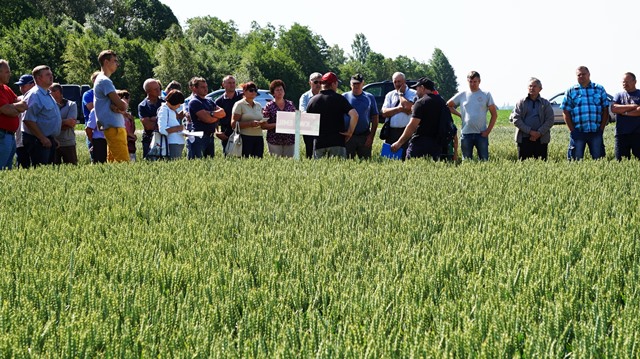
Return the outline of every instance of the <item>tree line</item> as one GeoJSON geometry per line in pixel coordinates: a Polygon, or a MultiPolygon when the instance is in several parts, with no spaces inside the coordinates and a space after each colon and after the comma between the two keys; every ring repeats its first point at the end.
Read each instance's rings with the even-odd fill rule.
{"type": "MultiPolygon", "coordinates": [[[[112,79],[116,87],[129,90],[132,96],[132,103],[136,104],[145,97],[142,87],[144,80],[151,77],[157,78],[165,85],[174,79],[185,86],[192,76],[201,76],[207,79],[211,90],[219,88],[222,78],[228,74],[233,74],[239,83],[252,80],[261,88],[267,88],[271,80],[282,79],[287,86],[287,98],[297,103],[299,96],[307,90],[309,73],[333,71],[344,80],[356,73],[363,73],[367,83],[389,80],[394,72],[401,71],[410,79],[429,75],[438,85],[438,89],[445,99],[457,93],[457,83],[453,68],[443,52],[436,48],[429,63],[425,63],[403,56],[392,59],[372,50],[364,34],[356,34],[349,55],[337,45],[328,45],[324,39],[306,26],[296,23],[289,27],[262,26],[253,21],[249,33],[240,33],[235,23],[210,16],[197,17],[187,20],[185,28],[181,27],[170,8],[156,0],[8,0],[0,12],[0,57],[9,60],[14,79],[41,64],[49,65],[53,69],[56,82],[65,83],[88,84],[92,72],[98,70],[97,54],[104,49],[112,49],[118,53],[122,65],[112,79]]],[[[342,82],[340,90],[349,91],[348,81],[342,82]]]]}

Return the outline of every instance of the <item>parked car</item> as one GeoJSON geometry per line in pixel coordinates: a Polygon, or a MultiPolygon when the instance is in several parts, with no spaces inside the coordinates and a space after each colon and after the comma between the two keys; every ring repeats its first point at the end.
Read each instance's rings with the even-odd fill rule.
{"type": "MultiPolygon", "coordinates": [[[[382,108],[386,94],[394,89],[393,81],[387,80],[386,81],[367,84],[363,87],[363,91],[369,92],[375,97],[380,115],[381,119],[382,108]]],[[[407,80],[406,82],[409,87],[417,82],[414,80],[407,80]]],[[[382,119],[380,121],[381,124],[383,122],[382,119]]]]}
{"type": "MultiPolygon", "coordinates": [[[[559,108],[564,98],[565,93],[563,92],[557,94],[550,99],[549,100],[554,112],[554,124],[565,124],[563,116],[563,110],[559,108]]],[[[609,122],[616,122],[616,114],[613,113],[609,107],[609,115],[610,119],[609,122]]],[[[613,97],[609,94],[607,94],[607,98],[611,104],[613,101],[613,97]]]]}
{"type": "MultiPolygon", "coordinates": [[[[273,101],[274,97],[270,94],[269,90],[259,89],[258,92],[258,96],[253,101],[257,102],[264,108],[268,102],[273,101]]],[[[218,89],[206,95],[206,97],[214,101],[224,93],[224,89],[218,89]]],[[[238,90],[242,93],[242,89],[236,89],[238,90]]]]}

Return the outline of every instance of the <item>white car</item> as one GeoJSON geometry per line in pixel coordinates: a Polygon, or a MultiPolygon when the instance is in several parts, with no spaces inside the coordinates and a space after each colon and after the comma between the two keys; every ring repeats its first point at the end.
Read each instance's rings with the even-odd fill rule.
{"type": "MultiPolygon", "coordinates": [[[[560,107],[564,98],[564,92],[557,94],[550,99],[549,100],[554,112],[554,124],[565,124],[563,116],[563,111],[560,107]]],[[[616,122],[616,114],[613,113],[609,107],[609,115],[610,119],[609,122],[616,122]]],[[[613,101],[613,97],[607,93],[607,97],[610,103],[614,102],[613,101]]]]}
{"type": "MultiPolygon", "coordinates": [[[[274,97],[270,94],[269,90],[259,89],[258,94],[254,100],[254,101],[259,103],[264,109],[267,103],[274,100],[274,97]]],[[[224,89],[219,89],[206,95],[206,97],[214,101],[224,93],[224,89]]],[[[241,93],[242,93],[242,89],[237,89],[241,93]]]]}

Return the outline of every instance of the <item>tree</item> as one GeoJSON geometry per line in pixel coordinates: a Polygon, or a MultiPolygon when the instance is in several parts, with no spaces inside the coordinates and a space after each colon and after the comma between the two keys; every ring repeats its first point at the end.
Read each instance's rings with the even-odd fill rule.
{"type": "Polygon", "coordinates": [[[187,20],[186,36],[195,41],[202,41],[208,36],[212,37],[215,41],[207,40],[208,44],[216,45],[215,42],[228,46],[236,39],[238,30],[236,25],[232,20],[225,22],[216,17],[206,16],[204,17],[196,17],[187,20]]]}
{"type": "Polygon", "coordinates": [[[433,80],[436,84],[438,90],[442,97],[446,99],[450,98],[458,92],[458,85],[454,70],[444,53],[438,48],[435,48],[430,64],[433,71],[433,80]]]}
{"type": "Polygon", "coordinates": [[[352,58],[359,62],[363,65],[367,60],[368,56],[371,51],[368,41],[363,33],[357,33],[351,47],[353,53],[352,58]]]}
{"type": "Polygon", "coordinates": [[[303,78],[308,78],[309,74],[316,72],[324,73],[328,70],[325,59],[327,59],[321,50],[325,50],[321,46],[326,44],[322,38],[312,33],[310,29],[295,22],[289,30],[281,29],[277,43],[277,47],[290,57],[299,67],[303,78]]]}
{"type": "Polygon", "coordinates": [[[156,67],[153,70],[155,77],[165,84],[173,80],[179,81],[182,85],[186,85],[191,78],[195,76],[204,76],[200,71],[197,60],[196,51],[194,44],[186,39],[178,28],[172,28],[170,31],[171,35],[162,41],[157,46],[156,57],[158,62],[156,67]]]}
{"type": "Polygon", "coordinates": [[[145,40],[155,40],[164,38],[168,29],[174,24],[179,25],[179,22],[169,7],[163,4],[158,0],[99,0],[97,3],[97,8],[96,12],[87,16],[88,23],[94,23],[114,31],[123,38],[133,39],[139,37],[145,40]]]}
{"type": "Polygon", "coordinates": [[[63,65],[62,55],[65,49],[67,37],[67,32],[63,28],[54,26],[44,18],[38,19],[29,18],[23,21],[19,26],[8,29],[6,29],[3,37],[0,41],[0,54],[10,61],[11,67],[15,74],[31,73],[32,69],[39,65],[46,65],[50,67],[54,74],[55,81],[64,83],[66,80],[65,72],[63,65]]]}

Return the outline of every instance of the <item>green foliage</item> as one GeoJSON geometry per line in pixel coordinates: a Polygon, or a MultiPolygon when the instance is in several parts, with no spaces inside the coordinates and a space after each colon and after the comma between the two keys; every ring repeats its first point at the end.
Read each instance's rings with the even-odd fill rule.
{"type": "Polygon", "coordinates": [[[314,72],[319,72],[323,73],[331,70],[327,67],[326,58],[323,46],[326,45],[319,35],[314,34],[307,26],[303,26],[295,22],[288,31],[281,29],[277,43],[277,47],[291,58],[297,65],[300,69],[302,78],[308,79],[309,75],[314,72]]]}
{"type": "Polygon", "coordinates": [[[430,66],[433,71],[431,72],[432,79],[437,85],[438,90],[444,99],[449,99],[458,92],[458,85],[453,67],[450,64],[447,58],[440,49],[436,48],[433,54],[430,62],[430,66]]]}
{"type": "Polygon", "coordinates": [[[351,46],[352,54],[352,58],[359,63],[363,64],[367,61],[369,53],[371,52],[371,49],[365,35],[361,33],[357,33],[351,46]]]}
{"type": "MultiPolygon", "coordinates": [[[[562,158],[567,142],[566,127],[554,128],[550,161],[516,162],[512,127],[499,127],[492,133],[491,162],[455,165],[419,160],[404,163],[376,158],[370,162],[329,160],[315,161],[214,159],[210,160],[46,168],[0,172],[0,233],[4,233],[0,252],[0,352],[7,357],[409,357],[637,357],[640,338],[640,300],[636,284],[640,279],[640,216],[637,211],[640,161],[590,161],[570,163],[562,158]],[[237,186],[248,179],[260,180],[261,186],[237,186]]],[[[613,143],[613,129],[606,129],[606,145],[613,143]]]]}
{"type": "Polygon", "coordinates": [[[133,39],[138,37],[147,40],[153,40],[157,41],[165,37],[167,31],[173,24],[179,24],[177,19],[169,7],[158,0],[100,0],[97,11],[88,16],[88,21],[106,29],[110,29],[114,31],[124,38],[133,39]]]}
{"type": "Polygon", "coordinates": [[[7,29],[0,44],[0,52],[1,56],[9,61],[14,75],[12,76],[18,77],[22,74],[27,73],[31,73],[33,68],[39,65],[46,65],[50,67],[54,73],[54,77],[56,82],[66,83],[66,75],[63,66],[62,54],[65,50],[67,34],[63,28],[54,26],[44,18],[40,19],[29,18],[23,21],[17,26],[7,29]]]}
{"type": "Polygon", "coordinates": [[[203,41],[212,46],[231,45],[233,41],[235,41],[238,35],[238,30],[236,25],[232,20],[225,22],[216,17],[206,16],[204,17],[196,17],[187,20],[186,36],[192,40],[199,41],[203,41]],[[213,41],[209,40],[205,40],[207,36],[213,37],[213,41]]]}

